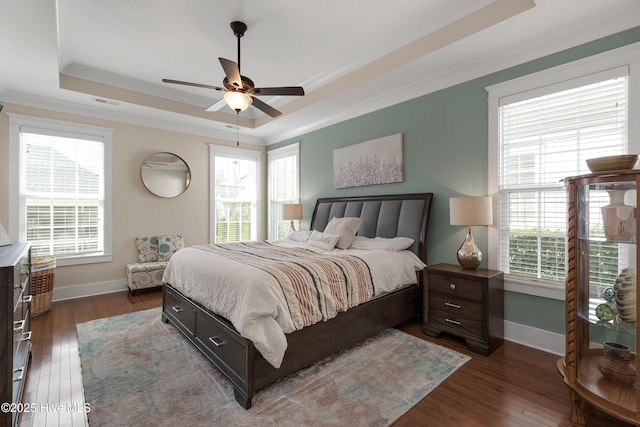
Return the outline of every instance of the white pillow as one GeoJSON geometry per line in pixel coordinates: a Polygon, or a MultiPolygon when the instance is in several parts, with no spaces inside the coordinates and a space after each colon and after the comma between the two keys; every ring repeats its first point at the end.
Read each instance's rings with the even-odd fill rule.
{"type": "Polygon", "coordinates": [[[361,219],[357,217],[349,217],[341,218],[333,217],[327,225],[324,231],[325,233],[336,234],[340,236],[336,246],[341,249],[347,249],[351,244],[357,232],[361,222],[361,219]]]}
{"type": "Polygon", "coordinates": [[[414,241],[413,239],[406,237],[384,238],[379,237],[373,238],[369,238],[361,236],[356,236],[349,249],[383,250],[395,252],[405,250],[411,247],[414,241]]]}
{"type": "Polygon", "coordinates": [[[286,239],[298,242],[307,242],[312,234],[311,231],[304,231],[300,230],[298,231],[294,231],[287,233],[286,238],[285,236],[286,239]]]}
{"type": "Polygon", "coordinates": [[[340,236],[333,234],[319,232],[314,230],[311,235],[307,243],[308,246],[316,247],[321,249],[328,250],[333,249],[338,241],[340,236]]]}

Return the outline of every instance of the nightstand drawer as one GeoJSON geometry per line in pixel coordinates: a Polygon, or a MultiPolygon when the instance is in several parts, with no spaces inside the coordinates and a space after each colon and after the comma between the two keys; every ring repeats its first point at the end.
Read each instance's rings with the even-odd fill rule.
{"type": "Polygon", "coordinates": [[[484,269],[468,270],[456,265],[442,263],[428,266],[424,291],[423,333],[435,338],[443,332],[459,336],[464,339],[472,350],[487,356],[502,344],[504,333],[503,311],[504,307],[504,275],[501,271],[484,269]]]}
{"type": "Polygon", "coordinates": [[[428,273],[429,292],[435,292],[457,297],[458,298],[464,298],[479,302],[483,302],[483,287],[481,282],[445,275],[432,273],[428,273]]]}
{"type": "Polygon", "coordinates": [[[443,295],[431,294],[429,302],[429,321],[439,325],[444,329],[459,335],[481,337],[483,336],[483,304],[468,301],[451,299],[443,295]]]}

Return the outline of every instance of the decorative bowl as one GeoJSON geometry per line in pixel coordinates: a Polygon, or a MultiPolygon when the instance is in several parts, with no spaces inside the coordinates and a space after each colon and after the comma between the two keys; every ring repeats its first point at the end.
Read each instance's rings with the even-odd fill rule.
{"type": "Polygon", "coordinates": [[[626,155],[620,155],[610,156],[588,159],[586,161],[588,167],[593,173],[597,172],[621,170],[628,170],[633,169],[638,161],[638,155],[634,154],[630,154],[626,155]]]}

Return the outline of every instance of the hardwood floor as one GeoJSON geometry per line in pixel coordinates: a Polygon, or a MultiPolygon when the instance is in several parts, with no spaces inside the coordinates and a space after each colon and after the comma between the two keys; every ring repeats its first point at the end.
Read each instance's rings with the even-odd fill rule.
{"type": "MultiPolygon", "coordinates": [[[[430,338],[422,334],[419,322],[412,322],[401,326],[400,330],[469,355],[473,358],[395,423],[393,427],[440,426],[570,426],[568,419],[570,407],[568,390],[556,368],[557,356],[509,342],[505,343],[488,357],[471,352],[464,343],[452,337],[430,338]]],[[[32,318],[33,353],[23,403],[34,404],[35,412],[23,413],[20,426],[86,426],[86,417],[82,410],[84,403],[80,362],[78,353],[75,325],[82,322],[160,306],[163,297],[160,292],[144,294],[132,297],[125,292],[54,303],[51,311],[32,318]]],[[[588,426],[623,426],[627,425],[596,411],[587,410],[588,426]]]]}

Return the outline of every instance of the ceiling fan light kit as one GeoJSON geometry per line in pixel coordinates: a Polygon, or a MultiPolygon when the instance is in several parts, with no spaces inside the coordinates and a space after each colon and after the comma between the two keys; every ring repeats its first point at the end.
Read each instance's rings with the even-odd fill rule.
{"type": "Polygon", "coordinates": [[[241,92],[229,91],[224,96],[224,100],[228,103],[229,107],[238,113],[247,109],[251,105],[253,101],[251,97],[241,92]]]}
{"type": "Polygon", "coordinates": [[[238,58],[237,63],[224,58],[219,58],[220,63],[225,73],[225,77],[223,80],[223,87],[214,86],[169,79],[161,79],[165,83],[178,84],[182,85],[212,89],[225,92],[224,99],[231,109],[233,109],[238,114],[252,105],[271,117],[277,117],[281,115],[281,112],[262,101],[256,98],[256,96],[304,96],[304,90],[301,86],[256,88],[253,81],[247,77],[240,74],[240,41],[247,29],[247,25],[239,21],[234,21],[230,25],[233,32],[237,39],[237,44],[238,58]]]}

